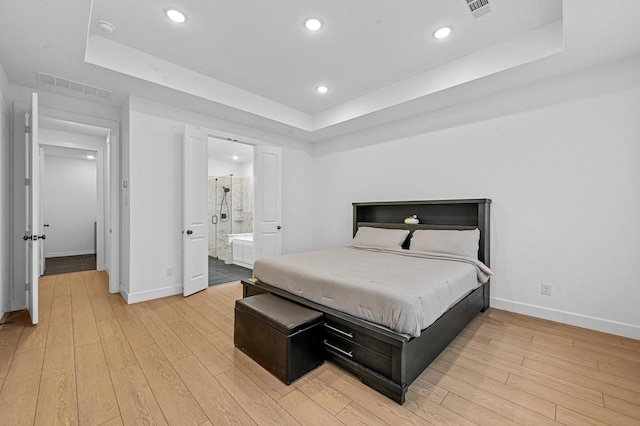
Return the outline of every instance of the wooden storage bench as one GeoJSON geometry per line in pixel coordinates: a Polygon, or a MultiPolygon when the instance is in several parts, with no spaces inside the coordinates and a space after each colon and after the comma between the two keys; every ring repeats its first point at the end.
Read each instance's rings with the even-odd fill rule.
{"type": "Polygon", "coordinates": [[[259,364],[273,374],[287,385],[323,363],[324,357],[322,337],[323,329],[323,313],[303,306],[271,294],[265,293],[237,300],[235,306],[234,344],[259,364]]]}

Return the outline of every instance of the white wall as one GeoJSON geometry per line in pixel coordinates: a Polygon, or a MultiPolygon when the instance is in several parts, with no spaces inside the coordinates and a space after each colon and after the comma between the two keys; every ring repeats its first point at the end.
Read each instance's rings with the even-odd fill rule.
{"type": "Polygon", "coordinates": [[[247,161],[242,163],[238,163],[226,161],[222,161],[209,157],[208,160],[208,175],[217,177],[220,176],[224,176],[232,174],[236,177],[246,177],[253,176],[254,170],[253,171],[254,165],[253,161],[247,161]]]}
{"type": "Polygon", "coordinates": [[[42,188],[44,199],[44,213],[43,222],[49,224],[46,234],[47,238],[44,243],[45,253],[45,258],[95,253],[95,246],[94,223],[97,219],[97,166],[94,160],[45,155],[45,174],[42,188]]]}
{"type": "Polygon", "coordinates": [[[208,175],[217,177],[220,176],[227,176],[232,174],[237,177],[242,177],[242,165],[237,163],[232,163],[230,162],[217,160],[213,158],[209,157],[208,160],[208,175]]]}
{"type": "MultiPolygon", "coordinates": [[[[640,189],[640,87],[636,86],[623,91],[612,92],[572,101],[437,130],[380,144],[315,157],[313,178],[314,244],[316,248],[346,244],[351,238],[351,202],[363,201],[469,198],[492,198],[492,268],[496,274],[492,281],[492,306],[632,337],[640,339],[640,290],[637,266],[640,255],[640,189]],[[552,296],[540,295],[541,282],[552,283],[552,296]]],[[[521,101],[515,96],[509,101],[515,106],[521,101]]]]}
{"type": "Polygon", "coordinates": [[[283,193],[282,202],[282,254],[306,251],[313,249],[313,232],[316,226],[313,221],[312,212],[313,160],[309,153],[299,150],[284,148],[282,152],[282,189],[283,193]]]}
{"type": "Polygon", "coordinates": [[[9,302],[10,278],[9,279],[10,257],[10,238],[7,237],[10,235],[10,201],[9,184],[11,176],[10,171],[9,109],[4,97],[8,84],[7,78],[4,69],[0,63],[0,235],[3,236],[0,240],[0,319],[4,313],[10,309],[9,302]]]}
{"type": "Polygon", "coordinates": [[[252,161],[246,161],[248,162],[241,163],[241,170],[239,176],[242,177],[250,177],[254,175],[254,162],[252,161]]]}
{"type": "Polygon", "coordinates": [[[121,128],[122,130],[122,141],[120,153],[120,183],[119,187],[120,191],[120,222],[121,230],[120,253],[120,271],[119,292],[126,295],[129,291],[130,263],[130,205],[129,201],[130,195],[129,187],[130,171],[129,151],[130,149],[130,110],[129,99],[127,99],[122,108],[121,128]]]}
{"type": "Polygon", "coordinates": [[[128,188],[129,196],[129,262],[128,293],[126,297],[131,301],[144,300],[182,292],[182,151],[184,124],[135,111],[129,113],[129,165],[130,163],[128,188]],[[173,276],[167,276],[167,268],[173,268],[173,276]]]}

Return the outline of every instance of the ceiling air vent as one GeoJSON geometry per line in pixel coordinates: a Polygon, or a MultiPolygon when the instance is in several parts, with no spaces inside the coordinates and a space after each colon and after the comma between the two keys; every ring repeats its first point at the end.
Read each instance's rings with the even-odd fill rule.
{"type": "Polygon", "coordinates": [[[105,99],[109,99],[112,93],[112,91],[100,88],[86,84],[63,78],[40,72],[36,72],[37,80],[42,83],[70,90],[76,92],[105,99]]]}
{"type": "Polygon", "coordinates": [[[472,15],[476,19],[487,14],[487,13],[491,12],[491,7],[489,4],[489,0],[465,0],[466,3],[472,15]]]}

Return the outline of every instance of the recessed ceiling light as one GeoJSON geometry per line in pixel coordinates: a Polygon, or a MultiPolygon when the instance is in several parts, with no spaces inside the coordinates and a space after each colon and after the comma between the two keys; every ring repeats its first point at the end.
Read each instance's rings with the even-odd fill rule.
{"type": "Polygon", "coordinates": [[[168,18],[177,23],[183,23],[187,20],[186,19],[185,15],[181,12],[175,9],[166,9],[165,12],[168,18]]]}
{"type": "Polygon", "coordinates": [[[237,156],[233,156],[232,158],[233,160],[237,160],[240,158],[237,156]]]}
{"type": "Polygon", "coordinates": [[[306,20],[305,20],[304,24],[305,28],[311,31],[315,31],[320,30],[323,24],[319,19],[315,18],[311,18],[306,20]]]}
{"type": "Polygon", "coordinates": [[[316,89],[317,92],[323,94],[328,92],[328,87],[323,85],[319,85],[321,86],[317,86],[316,89]]]}
{"type": "Polygon", "coordinates": [[[438,29],[433,33],[433,37],[437,39],[443,39],[447,37],[452,33],[452,29],[449,27],[443,27],[438,29]]]}

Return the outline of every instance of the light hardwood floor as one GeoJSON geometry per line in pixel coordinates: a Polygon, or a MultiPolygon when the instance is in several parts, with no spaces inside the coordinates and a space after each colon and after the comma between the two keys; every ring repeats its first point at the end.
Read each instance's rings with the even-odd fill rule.
{"type": "Polygon", "coordinates": [[[386,425],[422,424],[451,425],[640,424],[640,341],[600,333],[492,309],[478,316],[409,388],[406,404],[400,406],[377,393],[329,362],[287,387],[233,347],[233,305],[242,292],[239,282],[216,286],[187,298],[176,296],[128,306],[119,295],[108,295],[106,275],[95,271],[43,277],[40,281],[40,324],[31,327],[25,312],[8,314],[3,318],[14,323],[0,326],[0,425],[39,424],[123,425],[130,424],[219,425],[223,424],[386,425]]]}

